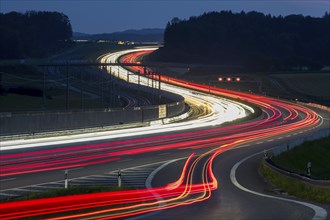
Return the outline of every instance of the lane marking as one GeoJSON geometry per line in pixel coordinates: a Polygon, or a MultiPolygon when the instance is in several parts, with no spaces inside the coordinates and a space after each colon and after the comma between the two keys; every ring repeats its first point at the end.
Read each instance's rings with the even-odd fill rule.
{"type": "Polygon", "coordinates": [[[257,155],[262,153],[263,152],[258,152],[243,159],[235,164],[232,168],[230,172],[230,177],[231,181],[235,186],[243,191],[259,196],[263,197],[285,201],[294,203],[302,205],[312,209],[315,213],[315,214],[312,219],[313,220],[323,220],[327,219],[327,211],[323,208],[310,203],[280,197],[273,196],[256,192],[246,188],[239,184],[236,178],[236,172],[238,168],[242,163],[251,158],[257,155]]]}
{"type": "Polygon", "coordinates": [[[275,140],[274,139],[271,139],[267,140],[267,142],[271,142],[275,140]]]}
{"type": "Polygon", "coordinates": [[[261,144],[265,142],[261,141],[259,142],[255,143],[257,144],[261,144]]]}
{"type": "Polygon", "coordinates": [[[43,186],[39,185],[41,186],[37,185],[32,187],[36,188],[40,188],[49,189],[47,188],[54,189],[59,189],[64,187],[57,186],[59,187],[53,186],[43,186]]]}
{"type": "Polygon", "coordinates": [[[239,145],[236,147],[232,149],[235,149],[243,148],[251,146],[251,144],[242,144],[244,145],[239,145]]]}
{"type": "Polygon", "coordinates": [[[2,196],[15,197],[19,196],[20,195],[14,194],[4,193],[0,192],[1,197],[2,196]]]}
{"type": "Polygon", "coordinates": [[[170,164],[180,160],[186,159],[187,157],[183,158],[182,158],[171,160],[163,164],[156,169],[147,177],[146,182],[145,184],[148,189],[152,188],[152,187],[151,183],[156,174],[162,169],[170,164]]]}
{"type": "Polygon", "coordinates": [[[1,179],[0,182],[11,181],[16,179],[18,178],[11,178],[7,179],[1,179]]]}
{"type": "MultiPolygon", "coordinates": [[[[145,184],[146,188],[151,189],[152,189],[152,187],[151,183],[155,175],[162,169],[168,165],[174,162],[184,159],[188,158],[186,156],[185,158],[181,158],[172,160],[167,162],[156,169],[150,174],[145,182],[145,184]]],[[[143,215],[137,216],[133,216],[135,217],[128,218],[128,220],[134,220],[143,219],[148,217],[153,216],[162,212],[164,210],[159,210],[161,211],[151,212],[143,215]]],[[[152,192],[152,193],[157,199],[157,200],[161,201],[162,199],[158,193],[152,192]]],[[[161,203],[160,202],[159,207],[161,207],[161,203]]]]}
{"type": "Polygon", "coordinates": [[[119,160],[116,162],[126,162],[134,160],[132,159],[127,159],[123,160],[119,160]]]}
{"type": "Polygon", "coordinates": [[[161,156],[170,154],[171,153],[168,152],[164,153],[158,154],[158,156],[161,156]]]}
{"type": "Polygon", "coordinates": [[[11,190],[16,191],[31,192],[43,192],[39,190],[30,189],[20,188],[15,188],[11,190]]]}
{"type": "MultiPolygon", "coordinates": [[[[67,169],[69,171],[79,170],[85,168],[83,167],[79,167],[75,168],[67,169]]],[[[63,170],[64,172],[66,171],[64,170],[63,170]]]]}

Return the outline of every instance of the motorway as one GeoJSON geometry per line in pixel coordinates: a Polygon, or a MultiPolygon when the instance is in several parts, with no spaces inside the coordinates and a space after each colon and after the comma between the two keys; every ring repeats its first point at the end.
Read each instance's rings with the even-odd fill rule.
{"type": "MultiPolygon", "coordinates": [[[[150,85],[150,77],[157,78],[163,81],[161,88],[168,91],[180,93],[191,103],[198,106],[203,104],[208,110],[206,114],[191,121],[186,121],[170,124],[156,124],[150,127],[84,136],[53,138],[42,140],[21,141],[1,143],[1,190],[56,181],[63,179],[63,169],[69,169],[70,178],[74,178],[107,173],[121,169],[138,168],[144,165],[157,166],[145,180],[147,188],[115,192],[76,196],[68,198],[46,199],[31,201],[1,203],[1,215],[5,218],[22,218],[62,212],[63,219],[86,218],[122,218],[134,216],[138,219],[202,219],[310,219],[315,218],[326,219],[328,206],[320,204],[314,206],[310,203],[302,203],[293,198],[286,201],[264,196],[266,185],[258,175],[257,166],[264,150],[287,142],[301,136],[308,136],[321,129],[329,128],[329,113],[319,110],[315,111],[300,105],[267,97],[224,90],[186,82],[168,77],[155,75],[143,76],[131,75],[130,82],[137,83],[140,76],[140,82],[150,85]],[[252,114],[253,109],[232,99],[236,98],[258,105],[263,111],[262,115],[253,120],[225,126],[222,123],[252,114]],[[81,210],[82,214],[72,216],[71,210],[81,210]],[[178,86],[186,88],[179,90],[178,86]],[[219,98],[218,96],[231,98],[219,98]]],[[[136,50],[103,56],[105,62],[116,62],[121,55],[129,54],[121,58],[125,62],[136,62],[137,58],[152,50],[136,50]]],[[[119,69],[119,78],[127,79],[127,70],[119,69]]]]}

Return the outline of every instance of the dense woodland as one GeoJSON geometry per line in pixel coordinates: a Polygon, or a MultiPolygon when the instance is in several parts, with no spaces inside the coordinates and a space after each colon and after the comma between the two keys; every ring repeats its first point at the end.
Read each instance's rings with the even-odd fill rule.
{"type": "Polygon", "coordinates": [[[71,45],[72,29],[70,22],[67,16],[62,13],[54,12],[39,12],[32,11],[21,14],[23,13],[12,12],[4,14],[0,12],[0,59],[11,59],[34,58],[38,58],[48,56],[64,49],[71,45]]]}
{"type": "Polygon", "coordinates": [[[216,12],[206,13],[198,17],[192,17],[187,20],[182,20],[175,18],[167,24],[164,37],[164,47],[152,55],[150,59],[168,61],[207,63],[226,65],[243,66],[250,70],[272,70],[300,68],[319,69],[326,65],[330,65],[330,17],[327,12],[322,18],[307,17],[300,15],[291,15],[284,17],[280,16],[276,17],[256,12],[242,13],[233,13],[229,11],[216,12]]]}

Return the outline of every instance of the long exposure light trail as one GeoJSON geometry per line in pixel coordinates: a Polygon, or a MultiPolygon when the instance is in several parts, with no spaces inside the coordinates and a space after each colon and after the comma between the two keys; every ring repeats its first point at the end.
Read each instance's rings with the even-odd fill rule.
{"type": "MultiPolygon", "coordinates": [[[[112,160],[118,160],[125,155],[144,154],[159,151],[187,151],[191,152],[184,165],[181,174],[177,180],[164,186],[150,189],[128,190],[113,192],[98,193],[61,197],[1,203],[0,216],[5,219],[14,219],[38,216],[43,218],[56,219],[110,219],[127,217],[160,210],[172,208],[204,201],[212,196],[212,191],[220,187],[213,171],[213,162],[217,156],[227,150],[250,142],[264,139],[317,125],[321,122],[320,117],[312,110],[292,103],[256,95],[220,89],[168,77],[162,76],[158,77],[164,82],[162,89],[178,92],[193,102],[202,103],[208,102],[211,110],[208,117],[204,116],[193,123],[188,122],[160,125],[156,128],[167,128],[162,131],[175,131],[176,133],[165,134],[149,133],[153,136],[135,138],[127,140],[116,140],[95,144],[84,144],[62,148],[46,149],[35,151],[0,155],[1,176],[8,176],[40,171],[58,169],[63,167],[78,166],[83,163],[87,165],[112,160]],[[203,92],[230,98],[244,100],[260,107],[264,113],[257,119],[243,123],[220,127],[209,126],[223,123],[223,121],[212,122],[225,115],[234,112],[236,116],[245,114],[250,108],[235,101],[214,98],[215,96],[202,95],[203,92]],[[199,156],[194,152],[198,149],[203,149],[199,156]],[[178,86],[188,88],[188,92],[183,89],[178,89],[178,86]],[[192,127],[201,129],[197,130],[188,130],[192,127]],[[178,132],[180,128],[185,131],[178,132]]],[[[137,62],[137,58],[153,50],[132,50],[104,56],[104,61],[110,62],[116,62],[119,56],[126,55],[121,58],[122,62],[137,62]]],[[[126,79],[127,70],[119,68],[119,78],[126,79]]],[[[141,81],[149,85],[148,77],[144,77],[141,81]]],[[[133,76],[129,82],[136,82],[133,76]]],[[[136,66],[135,71],[140,70],[136,66]]]]}

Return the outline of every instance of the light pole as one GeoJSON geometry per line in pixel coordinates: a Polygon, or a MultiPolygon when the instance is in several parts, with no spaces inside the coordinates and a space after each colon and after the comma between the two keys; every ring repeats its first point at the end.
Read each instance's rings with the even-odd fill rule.
{"type": "Polygon", "coordinates": [[[69,108],[69,64],[67,61],[66,66],[66,73],[67,81],[66,85],[67,83],[66,87],[67,85],[66,94],[66,110],[70,109],[69,108]]]}
{"type": "Polygon", "coordinates": [[[44,111],[46,107],[46,76],[45,65],[43,68],[43,105],[42,107],[44,111]]]}

